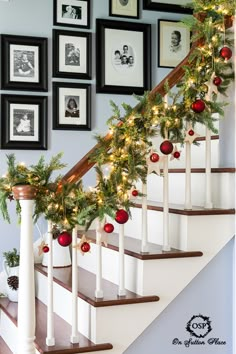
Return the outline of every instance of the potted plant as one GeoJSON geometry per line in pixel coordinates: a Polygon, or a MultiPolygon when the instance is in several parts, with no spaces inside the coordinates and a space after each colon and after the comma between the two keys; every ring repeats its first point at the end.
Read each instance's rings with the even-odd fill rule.
{"type": "Polygon", "coordinates": [[[18,279],[19,273],[19,268],[20,256],[16,248],[13,248],[13,251],[3,252],[3,259],[4,257],[3,264],[3,268],[4,268],[7,279],[6,291],[9,299],[11,301],[17,302],[18,300],[18,295],[19,277],[18,279]]]}

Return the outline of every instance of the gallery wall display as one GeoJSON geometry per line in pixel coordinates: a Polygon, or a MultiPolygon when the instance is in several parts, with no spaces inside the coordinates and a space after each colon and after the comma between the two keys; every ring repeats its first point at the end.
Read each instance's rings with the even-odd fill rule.
{"type": "Polygon", "coordinates": [[[48,69],[47,62],[48,58],[47,49],[47,38],[11,35],[1,34],[1,89],[14,90],[21,89],[19,90],[38,91],[47,91],[48,87],[48,69]]]}
{"type": "Polygon", "coordinates": [[[54,25],[60,26],[81,27],[86,28],[90,28],[90,0],[54,0],[54,25]]]}
{"type": "Polygon", "coordinates": [[[96,93],[123,94],[143,94],[145,90],[149,90],[151,82],[151,25],[142,23],[132,23],[120,21],[114,21],[97,19],[96,24],[96,53],[97,57],[96,76],[97,81],[96,86],[96,93]]]}
{"type": "Polygon", "coordinates": [[[177,21],[163,20],[158,20],[158,37],[157,35],[158,41],[157,49],[158,65],[159,67],[172,68],[176,66],[186,57],[189,52],[190,48],[190,32],[188,28],[182,23],[177,21]]]}
{"type": "Polygon", "coordinates": [[[162,11],[166,12],[181,13],[192,14],[193,10],[187,6],[190,2],[191,4],[191,0],[143,0],[143,9],[146,10],[162,11]]]}
{"type": "Polygon", "coordinates": [[[91,130],[91,85],[89,84],[53,82],[53,130],[83,130],[87,131],[91,130]]]}
{"type": "Polygon", "coordinates": [[[0,122],[1,140],[0,145],[1,149],[8,149],[47,150],[47,96],[41,96],[13,95],[3,94],[1,97],[1,118],[0,122]]]}
{"type": "Polygon", "coordinates": [[[139,18],[139,0],[109,0],[109,16],[119,17],[132,18],[139,18]]]}
{"type": "Polygon", "coordinates": [[[91,33],[85,32],[68,31],[60,30],[53,30],[53,76],[58,77],[80,79],[91,79],[91,33]]]}

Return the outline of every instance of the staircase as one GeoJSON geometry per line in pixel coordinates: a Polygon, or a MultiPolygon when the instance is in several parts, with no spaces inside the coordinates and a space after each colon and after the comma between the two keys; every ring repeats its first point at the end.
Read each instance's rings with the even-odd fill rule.
{"type": "MultiPolygon", "coordinates": [[[[46,309],[47,303],[47,268],[39,264],[35,264],[36,296],[36,336],[35,343],[36,353],[68,354],[88,352],[122,354],[127,348],[162,312],[233,237],[235,228],[234,190],[235,168],[219,168],[218,135],[212,139],[213,169],[212,167],[213,201],[214,209],[204,209],[204,160],[205,142],[204,137],[199,138],[200,146],[194,149],[194,154],[192,173],[193,208],[189,210],[184,207],[185,167],[182,158],[174,163],[174,168],[170,163],[169,193],[170,201],[169,210],[170,240],[171,250],[162,251],[163,210],[162,189],[163,178],[152,174],[148,178],[148,223],[149,243],[147,252],[141,252],[141,201],[137,199],[132,210],[132,218],[125,226],[125,283],[126,295],[118,296],[119,272],[119,260],[118,227],[108,238],[108,245],[102,247],[103,298],[94,297],[97,267],[95,254],[99,253],[95,232],[92,228],[86,235],[91,241],[91,252],[85,255],[78,253],[78,316],[79,344],[71,344],[70,339],[72,318],[71,314],[72,310],[71,298],[72,282],[71,267],[53,268],[55,346],[49,346],[45,344],[47,317],[46,309]]],[[[17,353],[17,303],[12,303],[4,297],[0,301],[0,354],[17,353]]],[[[82,176],[90,169],[89,153],[63,178],[72,182],[82,176]]],[[[182,74],[182,62],[169,77],[169,83],[172,87],[182,74]]],[[[153,92],[163,92],[163,81],[153,92]]],[[[79,231],[78,240],[84,232],[79,231]]]]}

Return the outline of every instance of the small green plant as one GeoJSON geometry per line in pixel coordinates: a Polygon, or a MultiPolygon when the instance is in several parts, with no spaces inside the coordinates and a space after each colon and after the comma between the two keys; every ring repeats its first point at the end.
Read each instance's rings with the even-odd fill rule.
{"type": "Polygon", "coordinates": [[[5,259],[7,266],[12,267],[20,266],[19,265],[20,260],[20,256],[17,252],[17,249],[15,248],[13,248],[13,251],[3,252],[3,256],[5,259]]]}

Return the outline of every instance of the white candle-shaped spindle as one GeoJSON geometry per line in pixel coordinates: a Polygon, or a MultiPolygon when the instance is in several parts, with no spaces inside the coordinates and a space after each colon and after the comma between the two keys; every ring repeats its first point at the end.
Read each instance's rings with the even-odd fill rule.
{"type": "MultiPolygon", "coordinates": [[[[186,143],[185,141],[185,209],[192,209],[191,190],[191,144],[188,140],[186,143]]],[[[187,122],[186,125],[186,130],[187,132],[190,128],[190,122],[187,122]]]]}
{"type": "Polygon", "coordinates": [[[48,296],[47,301],[47,333],[46,342],[47,346],[54,346],[55,344],[54,329],[54,320],[53,299],[53,245],[52,238],[53,240],[52,233],[52,222],[48,220],[48,235],[47,240],[49,249],[48,258],[48,265],[47,292],[48,296]]]}
{"type": "Polygon", "coordinates": [[[102,281],[102,246],[101,242],[102,238],[102,227],[103,223],[98,219],[97,221],[96,240],[96,265],[97,263],[96,272],[96,282],[95,297],[98,298],[103,298],[102,281]]]}
{"type": "Polygon", "coordinates": [[[71,336],[70,341],[72,344],[79,343],[78,328],[78,274],[77,253],[77,247],[76,249],[77,241],[77,227],[76,225],[73,229],[72,234],[72,317],[71,336]]]}
{"type": "Polygon", "coordinates": [[[124,254],[124,226],[122,223],[119,227],[119,284],[118,295],[120,296],[124,296],[126,295],[125,284],[125,273],[124,254]]]}
{"type": "Polygon", "coordinates": [[[144,183],[142,185],[142,195],[143,193],[142,202],[142,234],[141,247],[141,251],[144,252],[148,252],[148,236],[147,217],[147,185],[148,184],[144,183]]]}
{"type": "Polygon", "coordinates": [[[163,248],[162,246],[163,251],[168,251],[170,250],[169,233],[169,183],[168,164],[168,156],[164,156],[163,159],[163,248]]]}

